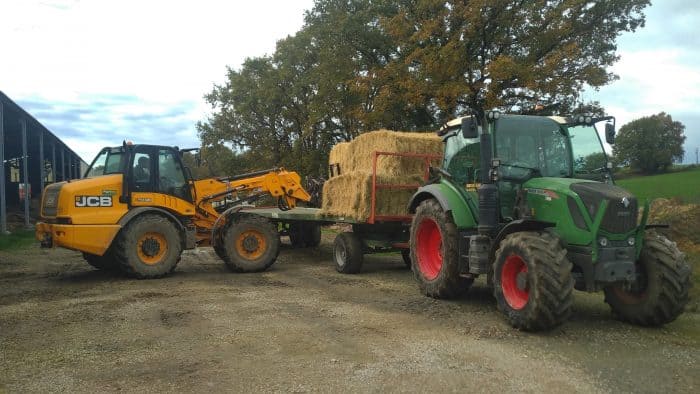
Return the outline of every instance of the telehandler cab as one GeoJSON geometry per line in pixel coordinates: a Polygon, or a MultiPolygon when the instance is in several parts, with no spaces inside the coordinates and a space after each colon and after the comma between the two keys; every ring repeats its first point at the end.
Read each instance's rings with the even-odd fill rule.
{"type": "Polygon", "coordinates": [[[300,184],[299,174],[281,169],[274,169],[236,176],[194,180],[180,158],[183,152],[174,146],[134,145],[125,143],[121,146],[102,149],[88,169],[84,179],[55,183],[46,187],[42,197],[41,220],[36,227],[36,236],[44,247],[61,247],[81,251],[88,264],[100,269],[119,269],[130,276],[138,278],[156,278],[171,273],[179,261],[182,250],[210,245],[232,270],[239,272],[263,271],[274,263],[279,252],[278,227],[263,217],[239,211],[244,205],[262,197],[271,196],[277,199],[279,210],[295,208],[297,201],[308,201],[310,197],[300,184]]]}
{"type": "Polygon", "coordinates": [[[465,117],[453,121],[438,132],[445,142],[442,168],[435,168],[433,181],[416,192],[408,205],[413,214],[410,238],[410,253],[415,277],[425,295],[440,298],[453,297],[467,289],[478,275],[488,275],[499,308],[512,326],[526,330],[548,329],[564,322],[571,314],[573,289],[591,292],[602,290],[614,313],[623,320],[642,325],[659,325],[676,320],[687,302],[690,283],[690,268],[675,243],[656,233],[647,222],[649,203],[645,204],[642,216],[638,215],[638,199],[613,183],[609,164],[595,124],[606,120],[605,133],[607,142],[613,144],[615,135],[614,118],[520,116],[489,112],[485,118],[465,117]]]}

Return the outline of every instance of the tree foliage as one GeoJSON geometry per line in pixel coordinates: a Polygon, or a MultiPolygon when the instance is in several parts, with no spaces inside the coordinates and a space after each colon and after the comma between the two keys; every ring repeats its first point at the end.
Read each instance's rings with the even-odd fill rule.
{"type": "Polygon", "coordinates": [[[633,169],[647,173],[653,173],[667,170],[673,162],[682,160],[684,155],[683,144],[686,138],[684,134],[685,127],[681,122],[675,121],[667,114],[663,112],[659,114],[641,118],[628,123],[621,127],[614,146],[614,155],[621,164],[629,166],[633,169]]]}
{"type": "MultiPolygon", "coordinates": [[[[229,68],[226,83],[216,86],[206,97],[213,110],[210,117],[197,125],[204,146],[227,143],[258,166],[285,165],[309,174],[324,174],[328,151],[335,142],[350,139],[365,131],[381,128],[419,131],[436,129],[449,119],[467,113],[482,115],[486,109],[496,108],[506,111],[532,112],[536,105],[543,105],[552,113],[582,110],[577,95],[586,86],[601,87],[616,78],[607,68],[617,60],[615,41],[620,32],[633,31],[644,24],[643,10],[649,0],[590,1],[571,0],[316,0],[313,8],[307,12],[303,28],[294,35],[279,41],[274,54],[246,60],[239,70],[229,68]]],[[[592,108],[601,110],[594,102],[592,108]]]]}

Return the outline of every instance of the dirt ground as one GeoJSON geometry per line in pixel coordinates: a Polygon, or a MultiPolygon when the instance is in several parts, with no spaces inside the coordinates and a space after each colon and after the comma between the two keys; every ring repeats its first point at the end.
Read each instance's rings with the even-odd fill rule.
{"type": "Polygon", "coordinates": [[[576,293],[575,315],[565,326],[546,333],[523,333],[509,327],[500,316],[484,283],[479,281],[463,298],[452,301],[432,300],[419,294],[411,274],[397,255],[369,256],[362,274],[352,276],[337,274],[331,264],[331,234],[325,233],[321,247],[312,251],[284,248],[277,263],[268,272],[257,274],[231,274],[208,248],[186,253],[173,276],[149,281],[132,280],[91,269],[75,251],[32,249],[13,253],[0,252],[0,392],[207,391],[377,392],[414,391],[459,392],[694,392],[700,391],[700,316],[697,311],[685,314],[667,327],[652,329],[632,326],[614,320],[599,294],[576,293]]]}

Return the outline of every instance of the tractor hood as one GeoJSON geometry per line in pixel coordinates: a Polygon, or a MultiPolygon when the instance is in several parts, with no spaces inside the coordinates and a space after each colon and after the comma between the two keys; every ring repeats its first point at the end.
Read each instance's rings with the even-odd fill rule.
{"type": "Polygon", "coordinates": [[[567,236],[578,238],[574,233],[585,232],[589,234],[584,244],[591,241],[591,236],[595,236],[600,232],[613,237],[626,235],[635,230],[637,226],[638,208],[637,199],[629,192],[615,185],[600,182],[567,178],[551,178],[546,177],[532,179],[523,184],[523,189],[526,193],[526,202],[531,215],[540,220],[548,221],[557,224],[557,231],[571,233],[567,236]],[[570,215],[560,215],[566,210],[570,215]]]}

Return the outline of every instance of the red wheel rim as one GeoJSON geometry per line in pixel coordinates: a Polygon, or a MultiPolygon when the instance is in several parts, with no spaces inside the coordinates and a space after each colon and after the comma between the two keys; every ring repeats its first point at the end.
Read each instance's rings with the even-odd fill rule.
{"type": "Polygon", "coordinates": [[[442,245],[442,236],[436,222],[432,219],[428,218],[424,218],[419,224],[417,232],[417,250],[418,266],[423,276],[428,280],[434,280],[438,276],[443,264],[442,245]]]}
{"type": "Polygon", "coordinates": [[[501,286],[505,300],[511,308],[518,310],[523,309],[526,305],[529,299],[529,289],[527,281],[527,266],[524,260],[519,255],[512,254],[506,258],[506,260],[501,272],[501,286]]]}

